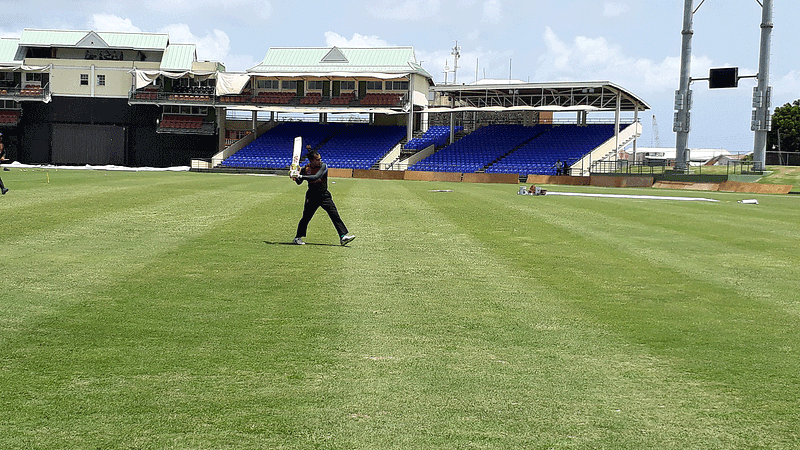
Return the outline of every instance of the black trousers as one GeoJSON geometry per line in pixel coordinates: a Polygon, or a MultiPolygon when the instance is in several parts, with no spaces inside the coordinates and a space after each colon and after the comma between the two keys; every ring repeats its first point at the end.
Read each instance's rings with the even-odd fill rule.
{"type": "Polygon", "coordinates": [[[328,214],[340,237],[348,233],[347,228],[339,216],[336,206],[333,201],[330,192],[326,191],[321,194],[308,191],[306,193],[303,215],[298,225],[297,230],[296,237],[305,237],[307,232],[307,226],[318,208],[322,207],[328,214]]]}

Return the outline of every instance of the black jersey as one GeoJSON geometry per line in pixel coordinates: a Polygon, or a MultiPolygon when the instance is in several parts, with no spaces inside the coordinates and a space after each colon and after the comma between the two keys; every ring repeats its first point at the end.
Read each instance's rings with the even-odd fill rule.
{"type": "Polygon", "coordinates": [[[322,161],[319,168],[313,168],[307,165],[300,169],[300,176],[297,180],[297,184],[301,184],[303,180],[307,180],[309,193],[322,194],[328,191],[327,187],[328,171],[327,165],[322,161]]]}

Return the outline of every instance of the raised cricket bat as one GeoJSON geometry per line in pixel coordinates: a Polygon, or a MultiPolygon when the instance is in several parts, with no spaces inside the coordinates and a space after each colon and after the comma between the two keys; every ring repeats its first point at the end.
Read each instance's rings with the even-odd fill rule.
{"type": "Polygon", "coordinates": [[[297,136],[294,141],[293,154],[290,169],[289,176],[292,177],[298,176],[300,171],[300,161],[302,146],[302,137],[297,136]]]}

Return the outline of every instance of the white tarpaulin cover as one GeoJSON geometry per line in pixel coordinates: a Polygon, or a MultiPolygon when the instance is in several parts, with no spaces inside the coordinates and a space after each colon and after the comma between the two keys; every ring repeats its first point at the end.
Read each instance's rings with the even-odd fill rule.
{"type": "Polygon", "coordinates": [[[250,75],[246,74],[224,73],[225,72],[217,74],[216,87],[216,91],[217,95],[240,94],[250,79],[250,75]]]}
{"type": "Polygon", "coordinates": [[[136,90],[147,86],[153,83],[155,79],[162,75],[171,78],[180,78],[184,76],[190,72],[164,72],[156,70],[146,71],[139,70],[135,70],[136,90]]]}
{"type": "Polygon", "coordinates": [[[162,76],[173,79],[182,78],[189,75],[193,78],[202,80],[207,78],[216,72],[173,72],[154,70],[134,70],[136,85],[136,89],[140,89],[151,84],[160,76],[162,76]]]}
{"type": "Polygon", "coordinates": [[[418,91],[414,91],[413,94],[413,104],[416,106],[422,106],[426,108],[427,108],[428,104],[428,100],[426,94],[418,91]]]}

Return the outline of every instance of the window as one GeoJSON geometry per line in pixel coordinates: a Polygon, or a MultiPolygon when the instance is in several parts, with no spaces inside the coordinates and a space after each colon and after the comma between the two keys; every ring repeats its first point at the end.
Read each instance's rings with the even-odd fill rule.
{"type": "Polygon", "coordinates": [[[37,82],[35,81],[41,82],[42,80],[42,74],[40,73],[26,73],[25,76],[26,81],[33,82],[37,82]]]}
{"type": "Polygon", "coordinates": [[[83,86],[88,86],[89,82],[89,75],[87,74],[80,74],[80,85],[83,86]]]}
{"type": "Polygon", "coordinates": [[[351,81],[341,81],[340,84],[340,89],[343,91],[351,90],[355,90],[355,81],[349,80],[351,81]]]}
{"type": "Polygon", "coordinates": [[[367,80],[366,85],[367,90],[383,90],[383,82],[381,81],[368,81],[367,80]]]}
{"type": "Polygon", "coordinates": [[[257,88],[260,89],[267,89],[278,90],[280,87],[280,82],[277,80],[257,80],[257,88]]]}
{"type": "Polygon", "coordinates": [[[281,81],[281,88],[285,90],[296,90],[297,88],[297,81],[295,80],[285,80],[281,81]]]}
{"type": "Polygon", "coordinates": [[[105,75],[97,75],[97,86],[105,86],[106,80],[106,79],[105,75]]]}
{"type": "Polygon", "coordinates": [[[206,107],[191,106],[169,105],[165,105],[163,108],[164,113],[168,114],[196,115],[205,116],[208,114],[208,108],[206,107]]]}
{"type": "Polygon", "coordinates": [[[311,90],[323,90],[324,81],[308,81],[308,89],[311,90]]]}
{"type": "Polygon", "coordinates": [[[407,81],[387,81],[386,84],[386,90],[400,90],[407,91],[409,87],[409,82],[407,81]]]}

